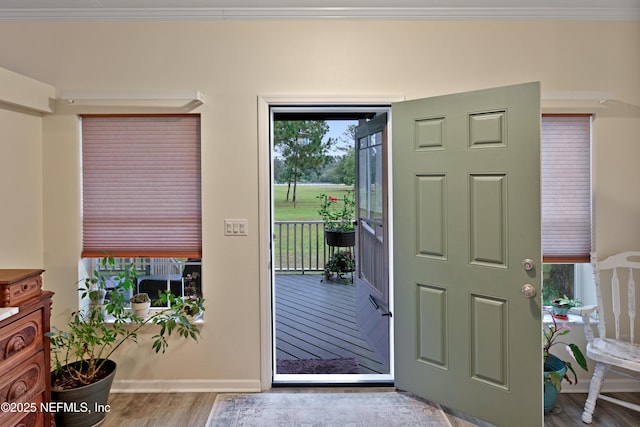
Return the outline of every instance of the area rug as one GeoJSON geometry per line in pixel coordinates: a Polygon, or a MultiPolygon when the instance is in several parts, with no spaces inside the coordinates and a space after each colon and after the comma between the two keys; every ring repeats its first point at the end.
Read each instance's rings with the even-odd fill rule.
{"type": "Polygon", "coordinates": [[[278,359],[276,371],[277,374],[360,374],[358,362],[355,358],[336,358],[334,359],[302,359],[298,360],[278,359]]]}
{"type": "Polygon", "coordinates": [[[221,394],[217,397],[207,422],[207,427],[419,427],[423,426],[436,427],[448,427],[452,426],[438,404],[425,401],[407,393],[393,392],[303,392],[299,393],[281,392],[266,392],[250,394],[221,394]]]}

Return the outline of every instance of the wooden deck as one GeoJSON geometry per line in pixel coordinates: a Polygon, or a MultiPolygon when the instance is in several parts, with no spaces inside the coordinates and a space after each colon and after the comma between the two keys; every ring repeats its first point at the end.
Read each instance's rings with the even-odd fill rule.
{"type": "Polygon", "coordinates": [[[346,285],[340,282],[321,282],[323,276],[316,274],[295,275],[291,274],[278,274],[275,281],[276,353],[277,359],[343,358],[354,357],[358,360],[361,374],[387,374],[378,356],[374,353],[358,330],[356,320],[355,286],[351,284],[346,285]]]}

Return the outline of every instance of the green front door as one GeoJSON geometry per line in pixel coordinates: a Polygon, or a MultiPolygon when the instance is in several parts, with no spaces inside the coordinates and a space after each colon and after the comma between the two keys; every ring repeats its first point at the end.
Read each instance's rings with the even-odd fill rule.
{"type": "Polygon", "coordinates": [[[393,119],[392,157],[393,167],[393,204],[395,379],[397,387],[500,426],[542,426],[542,369],[540,293],[541,287],[540,175],[540,93],[539,82],[397,103],[392,105],[393,119]],[[535,297],[526,298],[521,290],[528,283],[539,292],[535,297]],[[534,269],[525,270],[523,260],[533,260],[534,269]]]}

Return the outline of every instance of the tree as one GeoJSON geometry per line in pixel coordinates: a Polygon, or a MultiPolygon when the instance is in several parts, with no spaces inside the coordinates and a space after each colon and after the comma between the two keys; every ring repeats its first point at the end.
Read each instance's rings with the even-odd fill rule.
{"type": "Polygon", "coordinates": [[[330,137],[327,142],[323,142],[323,138],[329,132],[329,126],[325,121],[313,120],[305,120],[301,121],[274,121],[274,144],[276,152],[283,158],[283,168],[281,176],[286,176],[288,185],[286,198],[288,202],[293,182],[293,193],[291,199],[295,208],[297,183],[302,175],[309,171],[316,172],[328,162],[329,158],[327,154],[334,142],[330,137]]]}
{"type": "Polygon", "coordinates": [[[355,182],[355,150],[356,149],[352,148],[343,156],[339,162],[342,170],[342,182],[346,185],[353,185],[355,182]]]}
{"type": "Polygon", "coordinates": [[[284,170],[284,163],[282,159],[278,158],[274,158],[273,163],[273,172],[274,182],[278,183],[282,183],[285,182],[286,176],[286,174],[284,170]]]}
{"type": "Polygon", "coordinates": [[[337,140],[339,141],[337,145],[338,149],[346,153],[342,156],[338,157],[334,167],[335,171],[332,175],[339,177],[337,182],[347,185],[353,185],[355,182],[355,139],[356,125],[354,124],[348,126],[341,137],[337,140]]]}

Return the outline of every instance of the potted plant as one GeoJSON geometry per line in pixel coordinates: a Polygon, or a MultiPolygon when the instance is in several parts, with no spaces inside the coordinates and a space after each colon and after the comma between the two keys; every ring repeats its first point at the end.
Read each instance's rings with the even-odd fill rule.
{"type": "Polygon", "coordinates": [[[572,364],[568,361],[560,359],[559,357],[550,353],[551,347],[557,344],[564,344],[567,352],[582,369],[588,371],[586,359],[579,347],[573,343],[566,343],[558,340],[558,338],[569,333],[570,328],[566,322],[559,322],[552,316],[552,324],[544,324],[543,329],[544,342],[543,347],[544,372],[543,376],[544,388],[544,411],[548,412],[552,410],[558,393],[561,389],[563,379],[567,381],[571,384],[578,382],[577,375],[572,364]],[[573,381],[569,376],[568,372],[572,372],[573,381]]]}
{"type": "Polygon", "coordinates": [[[88,296],[90,301],[89,304],[89,309],[94,310],[98,309],[103,310],[104,308],[104,304],[107,291],[101,288],[102,289],[93,289],[88,292],[88,296]]]}
{"type": "Polygon", "coordinates": [[[134,315],[139,318],[145,318],[149,313],[151,304],[151,300],[147,293],[138,293],[130,298],[131,308],[134,315]]]}
{"type": "Polygon", "coordinates": [[[198,292],[198,279],[201,275],[197,272],[187,274],[183,279],[184,283],[184,293],[186,298],[191,299],[199,299],[198,292]]]}
{"type": "Polygon", "coordinates": [[[355,261],[351,252],[347,250],[342,251],[337,251],[330,255],[329,260],[325,266],[324,275],[326,280],[330,280],[335,272],[336,276],[346,284],[348,281],[344,276],[345,273],[352,273],[355,269],[355,261]]]}
{"type": "MultiPolygon", "coordinates": [[[[183,338],[190,338],[197,341],[199,334],[199,330],[186,313],[193,310],[204,311],[203,300],[189,300],[187,308],[184,300],[166,292],[160,295],[160,299],[168,308],[154,310],[149,316],[142,318],[135,315],[129,308],[127,296],[135,283],[136,271],[132,264],[127,266],[113,279],[116,286],[111,292],[104,310],[81,310],[73,312],[65,330],[53,327],[51,332],[45,334],[50,338],[52,361],[51,381],[52,385],[52,401],[65,402],[64,408],[76,408],[77,410],[55,413],[56,426],[83,426],[96,425],[104,419],[106,412],[94,408],[105,408],[116,368],[116,363],[110,358],[117,349],[129,342],[137,343],[137,334],[143,327],[155,325],[160,329],[152,338],[152,347],[157,354],[160,350],[163,354],[168,346],[167,338],[175,331],[183,338]]],[[[104,265],[110,267],[114,265],[114,257],[107,257],[104,265]]],[[[80,290],[82,295],[88,295],[89,290],[85,287],[80,290]]],[[[84,284],[94,282],[90,280],[84,284]]]]}
{"type": "Polygon", "coordinates": [[[182,310],[185,316],[190,320],[194,320],[200,317],[203,313],[202,307],[198,299],[189,298],[185,298],[182,306],[182,310]]]}
{"type": "Polygon", "coordinates": [[[355,245],[355,199],[354,192],[350,190],[345,193],[341,203],[339,203],[340,199],[325,194],[321,194],[316,197],[322,202],[318,211],[324,223],[324,228],[325,238],[327,245],[335,247],[349,247],[355,245]]]}
{"type": "Polygon", "coordinates": [[[550,301],[551,305],[551,316],[563,320],[568,320],[568,314],[571,308],[576,307],[582,305],[580,301],[576,299],[570,299],[565,295],[560,298],[556,298],[550,301]]]}
{"type": "MultiPolygon", "coordinates": [[[[104,305],[107,292],[107,279],[103,274],[102,276],[98,274],[97,270],[94,269],[93,276],[84,280],[84,286],[79,289],[82,298],[89,297],[89,309],[93,310],[97,309],[104,310],[104,305]]],[[[103,268],[107,268],[108,257],[100,260],[103,268]]]]}

